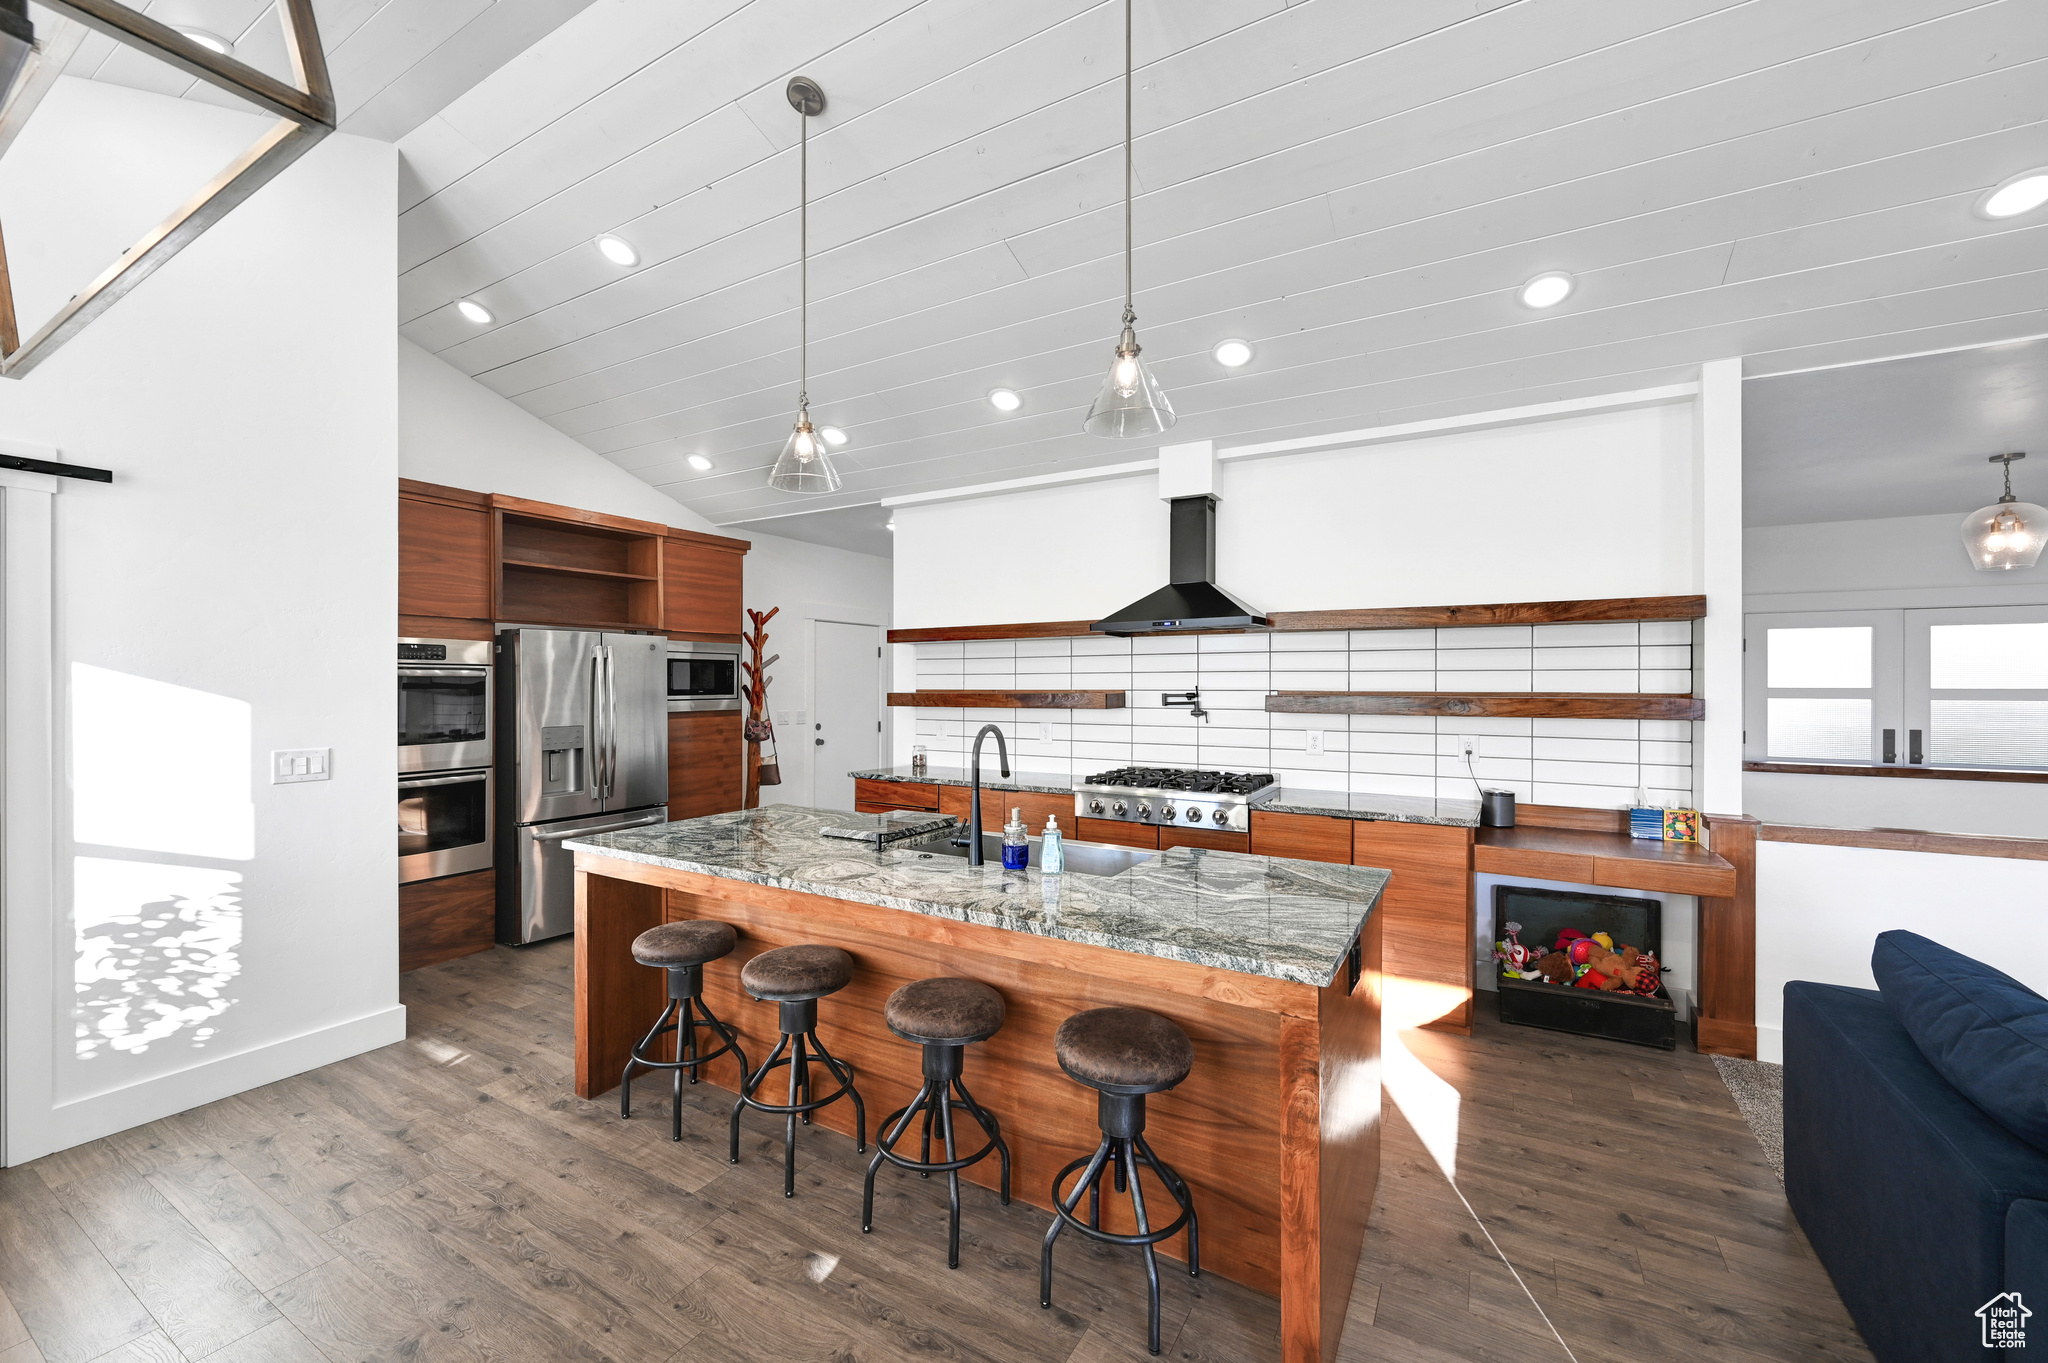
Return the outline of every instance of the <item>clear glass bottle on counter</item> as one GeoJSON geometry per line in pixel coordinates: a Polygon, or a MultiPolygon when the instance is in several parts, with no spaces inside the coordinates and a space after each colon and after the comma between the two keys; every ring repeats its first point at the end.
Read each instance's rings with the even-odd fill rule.
{"type": "Polygon", "coordinates": [[[925,775],[928,769],[927,748],[923,745],[914,745],[911,751],[911,770],[913,775],[925,775]]]}
{"type": "Polygon", "coordinates": [[[1021,807],[1012,807],[1009,820],[1004,827],[1002,856],[1004,870],[1023,870],[1028,866],[1029,854],[1029,843],[1028,830],[1021,817],[1021,807]]]}

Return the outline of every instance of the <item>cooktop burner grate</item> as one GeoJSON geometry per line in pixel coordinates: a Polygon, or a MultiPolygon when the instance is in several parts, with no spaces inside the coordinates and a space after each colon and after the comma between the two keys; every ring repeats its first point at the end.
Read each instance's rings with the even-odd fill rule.
{"type": "Polygon", "coordinates": [[[1181,791],[1198,794],[1249,795],[1273,784],[1273,775],[1158,768],[1126,767],[1090,776],[1084,779],[1084,786],[1104,786],[1181,791]]]}

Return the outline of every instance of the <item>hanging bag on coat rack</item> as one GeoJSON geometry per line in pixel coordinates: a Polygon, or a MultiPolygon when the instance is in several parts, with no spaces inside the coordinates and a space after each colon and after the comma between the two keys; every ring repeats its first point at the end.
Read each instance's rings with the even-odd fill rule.
{"type": "Polygon", "coordinates": [[[763,757],[758,767],[756,781],[759,786],[779,785],[781,781],[779,769],[779,750],[776,743],[772,721],[766,718],[747,722],[745,737],[752,742],[768,745],[769,750],[763,757]]]}

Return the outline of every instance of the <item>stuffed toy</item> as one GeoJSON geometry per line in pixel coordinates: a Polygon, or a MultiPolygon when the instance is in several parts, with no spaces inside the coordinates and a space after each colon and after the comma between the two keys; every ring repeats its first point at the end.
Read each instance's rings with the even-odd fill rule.
{"type": "Polygon", "coordinates": [[[1604,949],[1610,952],[1614,951],[1614,943],[1612,937],[1604,931],[1592,934],[1590,938],[1604,949]]]}
{"type": "Polygon", "coordinates": [[[1586,934],[1576,929],[1570,928],[1561,929],[1555,943],[1555,950],[1562,952],[1569,952],[1571,944],[1575,941],[1585,938],[1586,934]]]}
{"type": "Polygon", "coordinates": [[[1568,985],[1573,982],[1574,969],[1565,953],[1558,951],[1551,951],[1545,955],[1535,964],[1539,977],[1553,984],[1568,985]]]}
{"type": "Polygon", "coordinates": [[[1568,957],[1575,966],[1588,964],[1597,956],[1607,954],[1592,938],[1580,937],[1572,940],[1566,949],[1568,957]]]}
{"type": "Polygon", "coordinates": [[[1593,967],[1589,965],[1577,979],[1575,987],[1598,990],[1610,990],[1617,987],[1616,982],[1593,967]]]}
{"type": "Polygon", "coordinates": [[[1644,953],[1637,959],[1636,966],[1639,978],[1637,983],[1633,988],[1636,993],[1646,996],[1655,996],[1659,988],[1662,969],[1653,953],[1644,953]]]}
{"type": "Polygon", "coordinates": [[[1509,922],[1505,925],[1507,936],[1495,945],[1494,955],[1510,973],[1520,975],[1533,968],[1537,954],[1535,950],[1520,943],[1517,937],[1522,925],[1515,922],[1509,922]]]}

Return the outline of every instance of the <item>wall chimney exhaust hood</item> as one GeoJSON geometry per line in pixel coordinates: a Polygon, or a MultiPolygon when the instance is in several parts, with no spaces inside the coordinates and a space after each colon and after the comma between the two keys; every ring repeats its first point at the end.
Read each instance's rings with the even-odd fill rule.
{"type": "Polygon", "coordinates": [[[1216,499],[1212,494],[1170,498],[1170,584],[1090,625],[1090,630],[1120,637],[1197,630],[1242,630],[1267,627],[1270,621],[1214,584],[1216,499]]]}

